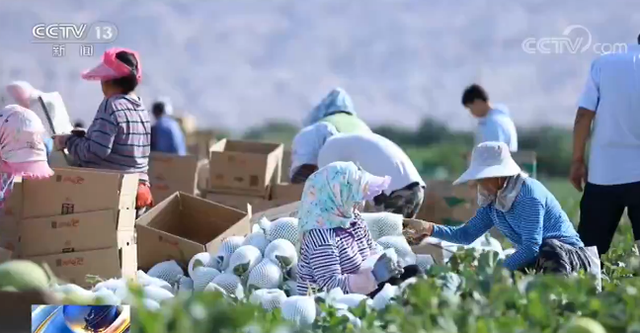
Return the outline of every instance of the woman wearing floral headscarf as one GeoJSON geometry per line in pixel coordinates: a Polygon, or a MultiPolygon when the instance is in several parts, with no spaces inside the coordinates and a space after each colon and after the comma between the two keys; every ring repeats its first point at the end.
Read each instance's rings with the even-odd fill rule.
{"type": "Polygon", "coordinates": [[[13,188],[15,176],[19,176],[28,179],[39,179],[51,177],[53,173],[47,162],[47,150],[43,141],[45,129],[39,117],[33,111],[12,103],[0,110],[0,175],[1,179],[0,198],[0,206],[1,208],[13,188]]]}
{"type": "Polygon", "coordinates": [[[310,290],[330,290],[337,287],[346,293],[372,294],[378,291],[387,281],[407,278],[416,274],[415,269],[410,268],[403,275],[403,268],[383,253],[376,262],[372,270],[361,269],[363,260],[382,251],[380,247],[373,239],[359,212],[366,200],[370,200],[384,190],[390,184],[390,178],[374,176],[360,169],[353,162],[334,162],[322,168],[308,178],[305,185],[299,210],[299,227],[302,234],[301,253],[298,265],[298,293],[305,294],[310,290]]]}

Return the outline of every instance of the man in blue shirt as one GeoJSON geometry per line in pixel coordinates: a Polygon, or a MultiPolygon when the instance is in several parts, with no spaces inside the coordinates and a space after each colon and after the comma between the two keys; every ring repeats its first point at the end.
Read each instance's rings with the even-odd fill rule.
{"type": "Polygon", "coordinates": [[[640,245],[640,68],[640,45],[627,45],[625,52],[616,52],[601,55],[592,62],[585,87],[578,103],[573,134],[573,157],[570,172],[570,182],[582,195],[578,231],[586,246],[597,246],[599,253],[603,255],[608,252],[616,230],[626,208],[628,217],[631,223],[636,244],[640,245]],[[587,157],[587,142],[590,149],[587,157]]]}
{"type": "Polygon", "coordinates": [[[484,88],[477,84],[472,84],[463,91],[462,102],[463,106],[469,110],[472,115],[478,119],[478,125],[475,138],[475,145],[485,142],[493,141],[496,142],[502,142],[506,144],[511,152],[517,152],[518,148],[518,142],[516,129],[514,124],[510,117],[507,107],[503,105],[492,105],[489,101],[488,95],[484,88]]]}
{"type": "Polygon", "coordinates": [[[166,101],[156,101],[152,107],[152,112],[157,122],[151,127],[151,151],[175,154],[182,156],[186,155],[187,152],[184,134],[179,124],[172,116],[172,107],[170,103],[166,101]]]}

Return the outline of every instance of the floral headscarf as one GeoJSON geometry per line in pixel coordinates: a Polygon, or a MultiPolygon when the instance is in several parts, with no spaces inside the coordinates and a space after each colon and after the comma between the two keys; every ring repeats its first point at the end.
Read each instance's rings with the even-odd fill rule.
{"type": "Polygon", "coordinates": [[[352,115],[356,115],[352,99],[344,89],[338,87],[333,89],[311,112],[304,121],[304,125],[307,126],[311,125],[326,117],[338,112],[345,112],[352,115]]]}
{"type": "Polygon", "coordinates": [[[320,169],[308,178],[305,184],[298,214],[300,231],[304,232],[314,229],[348,228],[356,213],[365,200],[371,200],[389,186],[391,178],[387,176],[383,177],[374,176],[361,169],[352,162],[334,162],[320,169]]]}

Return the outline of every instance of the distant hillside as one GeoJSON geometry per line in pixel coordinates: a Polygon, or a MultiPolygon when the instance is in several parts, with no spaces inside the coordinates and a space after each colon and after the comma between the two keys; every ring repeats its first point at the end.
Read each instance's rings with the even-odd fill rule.
{"type": "Polygon", "coordinates": [[[30,44],[31,29],[35,23],[111,21],[119,27],[120,33],[116,45],[134,48],[143,56],[144,83],[140,93],[149,102],[159,94],[170,94],[178,109],[185,109],[199,117],[201,126],[224,126],[240,130],[272,118],[284,118],[297,122],[333,86],[340,85],[352,94],[357,109],[367,121],[412,126],[428,114],[457,127],[466,127],[474,123],[459,103],[461,90],[474,80],[486,85],[495,101],[507,103],[519,127],[547,123],[571,125],[575,101],[582,87],[590,60],[597,55],[591,50],[581,54],[528,54],[522,50],[522,41],[527,38],[560,37],[567,26],[579,24],[589,29],[595,42],[633,42],[640,31],[640,0],[567,0],[563,1],[541,0],[497,1],[482,0],[432,1],[371,0],[349,1],[290,0],[255,1],[65,0],[1,0],[0,5],[0,82],[23,78],[43,90],[57,90],[62,93],[73,116],[90,120],[100,99],[100,87],[79,80],[79,71],[96,63],[97,59],[80,58],[70,46],[66,58],[52,58],[50,46],[30,44]]]}

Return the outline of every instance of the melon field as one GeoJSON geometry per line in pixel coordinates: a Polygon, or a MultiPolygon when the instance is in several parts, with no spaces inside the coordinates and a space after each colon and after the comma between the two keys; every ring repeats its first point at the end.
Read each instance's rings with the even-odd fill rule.
{"type": "MultiPolygon", "coordinates": [[[[593,277],[584,275],[567,278],[553,276],[514,274],[502,269],[500,253],[489,250],[461,249],[444,265],[428,265],[425,277],[411,279],[399,286],[387,286],[373,299],[357,294],[344,295],[340,290],[297,296],[287,284],[293,280],[291,260],[286,260],[295,240],[289,235],[275,233],[277,221],[262,225],[247,237],[241,237],[233,250],[226,250],[224,241],[221,248],[224,266],[209,265],[210,256],[206,253],[194,256],[187,267],[180,267],[174,262],[160,263],[146,272],[139,271],[137,282],[128,283],[122,280],[97,280],[92,291],[46,277],[46,273],[32,274],[28,281],[8,275],[0,264],[0,287],[6,291],[21,291],[28,283],[58,295],[65,304],[132,304],[132,332],[158,333],[263,332],[366,332],[451,333],[474,332],[482,333],[541,332],[640,333],[640,261],[628,221],[622,221],[611,250],[604,259],[601,291],[596,285],[593,277]],[[275,282],[262,272],[275,272],[278,277],[275,282]]],[[[557,196],[572,219],[578,219],[579,194],[570,188],[565,180],[544,181],[557,196]]]]}
{"type": "MultiPolygon", "coordinates": [[[[640,332],[640,257],[635,249],[630,224],[623,218],[611,250],[602,263],[605,276],[601,293],[594,287],[593,280],[587,276],[568,278],[550,276],[512,275],[500,268],[495,257],[488,252],[478,256],[472,251],[460,252],[453,257],[447,266],[430,266],[426,277],[404,287],[380,311],[366,301],[352,305],[348,310],[328,297],[314,297],[318,314],[314,322],[306,326],[295,325],[287,312],[296,311],[288,307],[267,310],[250,302],[221,296],[217,293],[202,293],[186,298],[176,298],[174,302],[163,306],[159,312],[150,312],[141,307],[132,326],[141,332],[167,333],[190,332],[360,332],[460,333],[465,332],[489,333],[524,332],[595,332],[623,333],[640,332]]],[[[564,178],[544,181],[557,197],[571,218],[578,222],[580,196],[564,178]]]]}

